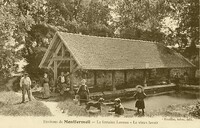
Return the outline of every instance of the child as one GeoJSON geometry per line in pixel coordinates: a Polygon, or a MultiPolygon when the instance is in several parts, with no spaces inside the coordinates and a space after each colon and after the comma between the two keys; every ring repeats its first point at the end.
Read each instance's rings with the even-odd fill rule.
{"type": "Polygon", "coordinates": [[[84,78],[82,81],[81,79],[81,84],[78,90],[77,91],[78,96],[79,94],[80,100],[79,98],[80,105],[83,103],[87,104],[87,103],[89,99],[89,90],[87,84],[86,86],[86,81],[84,78]]]}
{"type": "Polygon", "coordinates": [[[139,114],[139,110],[142,109],[142,115],[144,115],[144,110],[145,106],[144,99],[146,96],[146,94],[145,94],[142,86],[140,85],[139,84],[136,88],[137,90],[136,94],[134,96],[136,100],[135,106],[137,109],[137,114],[139,114]]]}
{"type": "Polygon", "coordinates": [[[75,95],[75,96],[74,100],[73,98],[74,104],[79,104],[79,97],[80,99],[79,95],[75,95]]]}
{"type": "Polygon", "coordinates": [[[91,101],[86,104],[86,106],[85,110],[89,110],[91,106],[97,108],[101,113],[101,105],[103,104],[104,100],[103,98],[99,98],[99,100],[97,102],[91,101]]]}
{"type": "Polygon", "coordinates": [[[109,110],[109,112],[115,112],[115,114],[119,115],[123,115],[124,113],[124,108],[121,103],[121,101],[118,97],[116,100],[115,98],[115,104],[113,109],[109,110]]]}

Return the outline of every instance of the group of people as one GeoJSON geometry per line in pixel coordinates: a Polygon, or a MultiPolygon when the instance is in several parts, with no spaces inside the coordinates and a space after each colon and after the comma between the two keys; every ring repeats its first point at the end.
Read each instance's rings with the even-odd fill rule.
{"type": "MultiPolygon", "coordinates": [[[[68,71],[65,75],[64,72],[61,72],[61,75],[59,76],[56,84],[58,86],[54,87],[50,86],[51,82],[49,77],[47,73],[44,73],[44,75],[42,79],[41,80],[41,84],[42,88],[41,90],[42,94],[42,98],[46,98],[45,99],[50,97],[50,92],[53,91],[53,92],[57,89],[60,94],[63,95],[65,91],[69,91],[70,87],[70,82],[69,73],[68,71]]],[[[25,94],[27,93],[29,101],[31,101],[31,88],[32,82],[28,74],[29,73],[24,73],[20,80],[20,86],[22,90],[22,103],[26,102],[25,101],[25,94]]]]}
{"type": "MultiPolygon", "coordinates": [[[[135,94],[134,97],[136,99],[135,106],[137,109],[136,115],[140,115],[140,109],[141,111],[142,109],[142,113],[141,114],[144,115],[145,104],[144,99],[146,97],[146,93],[145,95],[144,90],[142,86],[141,85],[137,85],[139,86],[136,86],[136,90],[137,89],[135,94]]],[[[110,110],[109,111],[109,112],[113,112],[117,115],[123,115],[125,111],[120,99],[118,98],[116,99],[115,100],[114,108],[110,110]]]]}
{"type": "MultiPolygon", "coordinates": [[[[74,98],[75,103],[78,103],[79,101],[79,105],[82,105],[84,102],[86,106],[86,108],[84,109],[89,110],[91,106],[97,108],[101,113],[101,107],[104,101],[104,99],[102,98],[95,102],[96,101],[89,101],[89,90],[86,84],[86,80],[84,78],[81,82],[81,84],[76,94],[75,99],[74,98]]],[[[134,96],[134,97],[136,100],[135,106],[137,109],[137,113],[135,114],[140,114],[140,110],[142,110],[142,115],[144,115],[144,111],[145,107],[144,99],[146,96],[145,92],[144,94],[144,90],[143,86],[139,85],[137,86],[136,87],[137,91],[136,92],[134,96]]],[[[120,98],[116,98],[114,101],[114,107],[107,112],[113,112],[117,115],[123,115],[125,111],[120,98]]]]}
{"type": "MultiPolygon", "coordinates": [[[[20,85],[22,92],[22,103],[26,102],[25,101],[25,94],[27,93],[29,101],[33,100],[31,98],[31,88],[32,82],[29,76],[28,77],[28,73],[24,73],[20,80],[20,85]]],[[[48,77],[48,74],[46,73],[44,73],[44,76],[42,80],[42,93],[43,91],[42,96],[43,98],[47,98],[50,97],[50,93],[49,82],[50,81],[48,77]]]]}
{"type": "Polygon", "coordinates": [[[65,75],[64,72],[61,72],[61,74],[58,78],[56,84],[56,86],[50,86],[50,78],[49,78],[47,73],[44,73],[44,76],[41,83],[42,87],[42,92],[43,96],[41,97],[45,98],[49,98],[50,96],[50,92],[52,92],[50,91],[55,92],[56,89],[62,96],[66,91],[69,91],[70,89],[70,82],[69,73],[68,71],[65,75]]]}
{"type": "MultiPolygon", "coordinates": [[[[61,72],[61,74],[58,78],[56,83],[56,87],[54,88],[53,86],[52,91],[53,91],[57,90],[62,96],[65,92],[70,90],[70,80],[69,73],[68,71],[65,75],[64,72],[61,72]]],[[[24,73],[20,80],[20,86],[22,89],[22,102],[25,102],[25,94],[27,93],[29,99],[31,102],[31,85],[32,83],[30,77],[29,78],[28,73],[24,73]]],[[[42,79],[41,80],[42,89],[41,90],[42,94],[42,98],[49,98],[50,96],[51,89],[50,86],[50,79],[47,73],[44,73],[44,75],[42,79]]],[[[80,96],[80,103],[87,102],[89,98],[89,90],[85,83],[87,82],[85,81],[87,80],[83,79],[79,88],[76,93],[80,96]]]]}
{"type": "MultiPolygon", "coordinates": [[[[86,81],[84,78],[81,82],[79,87],[76,93],[75,93],[76,95],[74,100],[77,102],[79,102],[79,105],[82,105],[84,102],[86,106],[86,110],[89,110],[91,106],[92,106],[100,110],[101,112],[101,105],[103,104],[104,100],[105,99],[101,98],[96,102],[89,101],[89,90],[87,84],[86,86],[86,81]]],[[[22,89],[22,103],[26,102],[25,101],[25,95],[27,92],[29,101],[31,101],[31,80],[27,73],[24,73],[23,77],[20,80],[20,86],[22,89]]],[[[136,88],[137,90],[136,94],[134,96],[136,100],[135,107],[137,108],[137,112],[139,115],[140,111],[139,112],[140,108],[142,111],[142,115],[144,115],[144,110],[145,106],[144,99],[146,96],[146,94],[145,94],[142,86],[140,85],[139,84],[136,88]]],[[[58,86],[60,90],[60,93],[63,94],[70,86],[70,82],[64,74],[63,71],[60,76],[58,78],[58,86]]],[[[44,76],[42,80],[43,94],[43,98],[49,98],[50,96],[49,78],[47,73],[44,73],[44,76]]],[[[113,112],[118,115],[123,115],[124,113],[124,108],[119,98],[118,98],[114,100],[114,104],[113,109],[110,109],[109,112],[113,112]]],[[[68,73],[67,75],[69,75],[68,73]]]]}

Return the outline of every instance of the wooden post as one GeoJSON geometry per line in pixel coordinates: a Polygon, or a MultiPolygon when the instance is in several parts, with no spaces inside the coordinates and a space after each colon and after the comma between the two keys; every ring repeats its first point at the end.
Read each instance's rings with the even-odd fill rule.
{"type": "Polygon", "coordinates": [[[98,85],[97,84],[97,73],[98,72],[94,71],[94,86],[98,85]]]}
{"type": "Polygon", "coordinates": [[[112,71],[112,90],[115,91],[116,91],[115,82],[115,71],[112,71]]]}
{"type": "Polygon", "coordinates": [[[70,75],[70,89],[71,93],[74,93],[73,82],[74,74],[73,71],[70,75]]]}
{"type": "Polygon", "coordinates": [[[168,84],[171,84],[171,74],[170,76],[171,69],[168,69],[168,77],[167,75],[168,79],[168,84]]]}
{"type": "Polygon", "coordinates": [[[149,62],[146,62],[145,64],[144,77],[144,85],[146,88],[147,84],[147,72],[149,68],[149,62]]]}
{"type": "Polygon", "coordinates": [[[127,85],[127,72],[128,71],[124,70],[124,83],[126,87],[127,85]]]}
{"type": "Polygon", "coordinates": [[[54,61],[54,85],[56,85],[57,77],[57,67],[58,69],[57,65],[57,61],[54,61]]]}
{"type": "Polygon", "coordinates": [[[144,87],[147,87],[147,79],[146,68],[144,71],[144,87]]]}
{"type": "MultiPolygon", "coordinates": [[[[73,87],[73,73],[74,75],[73,68],[73,61],[74,60],[70,60],[70,74],[71,72],[70,79],[70,90],[73,91],[74,90],[73,87]]],[[[70,59],[71,59],[71,55],[70,54],[70,59]]]]}
{"type": "Polygon", "coordinates": [[[66,56],[65,55],[65,47],[63,43],[62,45],[62,57],[66,56]]]}
{"type": "Polygon", "coordinates": [[[148,78],[151,78],[151,74],[152,70],[150,68],[148,71],[148,78]]]}

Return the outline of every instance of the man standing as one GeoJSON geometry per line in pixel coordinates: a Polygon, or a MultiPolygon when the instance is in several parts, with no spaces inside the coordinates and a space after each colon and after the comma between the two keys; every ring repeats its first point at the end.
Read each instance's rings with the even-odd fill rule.
{"type": "Polygon", "coordinates": [[[31,82],[30,78],[29,78],[27,73],[23,74],[25,75],[20,79],[20,86],[22,89],[22,103],[26,102],[25,101],[25,96],[26,92],[27,92],[29,100],[30,102],[31,100],[31,91],[30,93],[31,86],[31,82]]]}

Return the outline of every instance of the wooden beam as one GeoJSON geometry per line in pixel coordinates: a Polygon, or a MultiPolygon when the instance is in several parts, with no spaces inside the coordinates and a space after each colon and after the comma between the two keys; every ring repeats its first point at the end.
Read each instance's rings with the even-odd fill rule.
{"type": "Polygon", "coordinates": [[[50,65],[50,69],[54,72],[54,70],[50,65]]]}
{"type": "Polygon", "coordinates": [[[54,84],[56,84],[57,76],[57,61],[54,61],[54,84]]]}
{"type": "Polygon", "coordinates": [[[116,85],[115,78],[115,71],[112,71],[112,90],[115,91],[116,91],[116,88],[115,83],[116,85]]]}
{"type": "Polygon", "coordinates": [[[63,61],[60,61],[58,64],[58,68],[62,63],[63,61]]]}
{"type": "Polygon", "coordinates": [[[147,77],[146,70],[147,72],[146,68],[143,73],[145,74],[143,74],[144,78],[144,85],[146,88],[147,84],[147,77]]]}
{"type": "Polygon", "coordinates": [[[78,65],[75,60],[72,60],[73,63],[72,68],[73,69],[75,69],[78,65]]]}
{"type": "Polygon", "coordinates": [[[63,43],[62,45],[62,57],[66,56],[65,55],[65,47],[63,43]]]}
{"type": "MultiPolygon", "coordinates": [[[[72,60],[70,59],[70,72],[72,72],[74,65],[73,67],[74,64],[72,60]]],[[[70,57],[71,58],[71,54],[70,57]]]]}
{"type": "Polygon", "coordinates": [[[171,69],[168,69],[168,77],[167,75],[168,79],[168,82],[170,85],[171,81],[171,69]]]}
{"type": "Polygon", "coordinates": [[[124,82],[126,86],[127,84],[127,70],[124,70],[124,82]]]}
{"type": "MultiPolygon", "coordinates": [[[[52,65],[54,61],[51,59],[47,67],[48,68],[52,65]]],[[[54,54],[53,56],[55,56],[54,54]]]]}
{"type": "MultiPolygon", "coordinates": [[[[56,56],[57,56],[58,53],[61,48],[62,45],[60,41],[59,43],[60,43],[57,48],[55,52],[56,53],[54,53],[52,58],[56,56]]],[[[48,69],[49,67],[53,62],[55,60],[51,59],[48,65],[48,69]]]]}
{"type": "Polygon", "coordinates": [[[72,73],[74,73],[80,69],[82,69],[78,66],[72,70],[72,73]]]}
{"type": "MultiPolygon", "coordinates": [[[[69,50],[67,46],[67,41],[62,38],[61,39],[60,37],[61,41],[66,42],[66,43],[64,43],[66,49],[70,54],[71,59],[73,57],[76,62],[78,65],[79,66],[81,66],[80,62],[74,57],[73,53],[69,50]]],[[[69,39],[68,41],[70,41],[69,39]]],[[[59,36],[59,35],[58,34],[58,36],[59,36]]]]}
{"type": "Polygon", "coordinates": [[[97,71],[94,71],[94,84],[96,87],[97,83],[97,71]]]}
{"type": "Polygon", "coordinates": [[[148,71],[148,77],[151,78],[151,74],[152,70],[150,68],[148,71]]]}
{"type": "Polygon", "coordinates": [[[58,36],[57,33],[56,33],[53,38],[46,52],[45,53],[45,54],[42,59],[42,60],[39,65],[40,69],[42,66],[42,65],[46,59],[48,55],[49,54],[52,47],[54,43],[57,39],[58,36]]]}
{"type": "Polygon", "coordinates": [[[69,58],[60,56],[56,56],[52,58],[52,60],[56,60],[59,61],[57,60],[64,61],[69,61],[73,60],[73,58],[69,58]]]}
{"type": "MultiPolygon", "coordinates": [[[[70,90],[73,91],[73,82],[74,78],[73,73],[74,75],[73,70],[74,65],[73,67],[74,64],[72,60],[70,60],[70,74],[71,72],[70,79],[70,90]]],[[[71,59],[71,55],[70,53],[70,57],[71,59]]]]}

